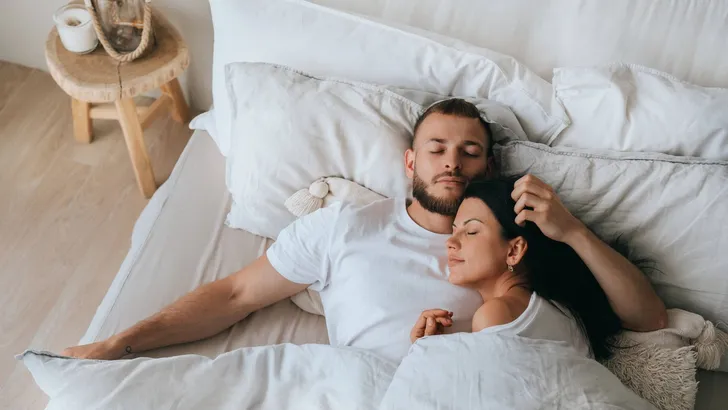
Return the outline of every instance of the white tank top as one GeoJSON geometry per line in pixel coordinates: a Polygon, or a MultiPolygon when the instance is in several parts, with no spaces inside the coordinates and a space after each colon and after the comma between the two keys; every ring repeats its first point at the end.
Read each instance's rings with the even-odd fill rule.
{"type": "Polygon", "coordinates": [[[565,308],[563,312],[551,303],[533,292],[528,305],[524,312],[516,319],[509,323],[485,328],[480,332],[498,332],[536,339],[541,339],[566,342],[586,357],[590,357],[588,340],[579,327],[575,319],[565,308]]]}

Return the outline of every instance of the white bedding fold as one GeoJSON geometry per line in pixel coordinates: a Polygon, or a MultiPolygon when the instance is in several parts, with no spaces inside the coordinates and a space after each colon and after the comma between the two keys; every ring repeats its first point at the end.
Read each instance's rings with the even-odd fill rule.
{"type": "Polygon", "coordinates": [[[362,350],[335,348],[325,345],[312,344],[304,345],[283,344],[279,345],[237,349],[213,359],[198,355],[186,355],[156,359],[140,358],[130,360],[108,361],[71,359],[40,351],[27,351],[19,357],[32,373],[38,385],[51,399],[47,410],[79,410],[123,409],[146,410],[174,409],[178,410],[215,409],[227,410],[250,409],[274,410],[295,409],[325,410],[332,409],[376,409],[396,368],[395,364],[362,350]]]}
{"type": "Polygon", "coordinates": [[[563,343],[484,333],[460,333],[420,339],[400,365],[363,350],[312,344],[300,345],[287,344],[238,349],[211,359],[197,354],[157,359],[142,358],[116,361],[81,360],[61,357],[46,352],[28,351],[18,357],[30,370],[38,384],[51,398],[48,410],[121,408],[142,410],[147,409],[378,409],[423,409],[468,409],[472,408],[525,409],[549,408],[610,409],[654,409],[651,405],[626,388],[607,369],[563,343]]]}
{"type": "Polygon", "coordinates": [[[462,333],[424,338],[417,341],[400,365],[382,402],[381,410],[406,409],[541,409],[654,409],[654,407],[623,385],[618,378],[597,362],[584,356],[565,343],[480,332],[476,333],[462,333]]]}

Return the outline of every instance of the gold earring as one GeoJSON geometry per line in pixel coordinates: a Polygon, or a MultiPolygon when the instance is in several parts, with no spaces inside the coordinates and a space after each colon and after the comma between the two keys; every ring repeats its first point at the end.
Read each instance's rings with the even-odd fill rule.
{"type": "Polygon", "coordinates": [[[508,268],[509,272],[514,272],[514,269],[512,265],[508,264],[508,268]]]}

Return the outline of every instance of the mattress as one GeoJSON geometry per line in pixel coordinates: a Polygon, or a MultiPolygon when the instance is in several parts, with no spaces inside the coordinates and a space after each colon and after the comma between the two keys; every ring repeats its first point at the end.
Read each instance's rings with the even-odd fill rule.
{"type": "MultiPolygon", "coordinates": [[[[168,180],[155,194],[136,222],[132,237],[130,250],[80,343],[89,343],[102,340],[127,328],[158,311],[179,297],[205,283],[227,276],[251,262],[266,250],[273,241],[243,231],[225,227],[224,221],[230,206],[230,198],[225,185],[225,162],[212,139],[206,132],[197,130],[193,135],[168,180]]],[[[142,356],[163,357],[185,354],[199,354],[212,357],[240,347],[287,343],[328,343],[324,317],[304,312],[287,299],[252,314],[229,329],[215,336],[201,341],[144,352],[142,356]]],[[[728,373],[700,371],[698,377],[700,384],[696,409],[728,409],[728,373]]]]}
{"type": "MultiPolygon", "coordinates": [[[[230,204],[230,197],[225,185],[225,161],[210,136],[205,131],[195,131],[167,182],[160,187],[143,211],[134,227],[129,251],[80,344],[102,340],[126,329],[141,320],[155,313],[181,296],[205,283],[228,276],[251,262],[266,250],[273,241],[241,230],[228,228],[224,223],[230,204]]],[[[286,343],[328,343],[324,317],[306,313],[287,299],[252,314],[229,329],[215,336],[202,341],[144,352],[143,356],[160,357],[191,353],[201,354],[212,357],[240,347],[286,343]]]]}

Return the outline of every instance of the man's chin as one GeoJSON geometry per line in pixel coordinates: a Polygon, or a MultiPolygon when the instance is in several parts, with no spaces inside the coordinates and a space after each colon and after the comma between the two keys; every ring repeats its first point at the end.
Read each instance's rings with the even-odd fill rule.
{"type": "Polygon", "coordinates": [[[458,208],[462,200],[465,188],[464,184],[460,186],[456,184],[439,184],[437,183],[427,186],[415,175],[413,186],[413,197],[427,210],[434,213],[450,216],[455,216],[458,208]],[[446,188],[445,186],[454,188],[456,189],[446,188]]]}
{"type": "Polygon", "coordinates": [[[461,186],[454,186],[436,187],[437,189],[432,190],[436,192],[429,192],[429,195],[441,201],[449,201],[456,202],[459,204],[462,200],[465,189],[465,185],[461,186]]]}
{"type": "Polygon", "coordinates": [[[453,216],[457,213],[457,210],[461,202],[461,195],[435,195],[429,194],[426,201],[420,201],[421,203],[427,210],[444,215],[453,216]]]}

